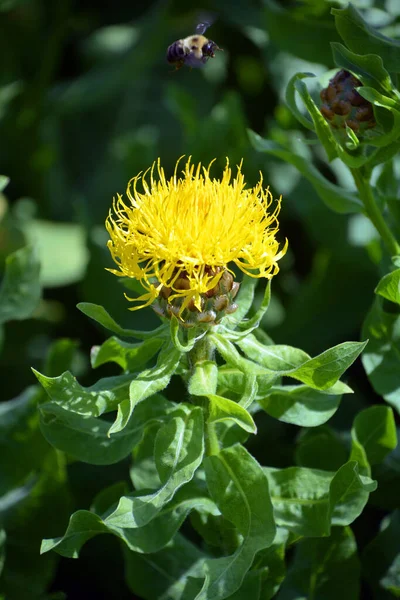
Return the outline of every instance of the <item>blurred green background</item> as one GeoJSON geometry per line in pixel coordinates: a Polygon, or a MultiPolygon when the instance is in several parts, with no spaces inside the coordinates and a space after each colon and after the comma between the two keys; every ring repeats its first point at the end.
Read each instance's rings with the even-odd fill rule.
{"type": "MultiPolygon", "coordinates": [[[[114,195],[125,192],[127,181],[160,157],[168,175],[183,153],[206,163],[216,157],[213,174],[218,176],[227,156],[233,166],[244,159],[243,169],[249,186],[257,182],[260,170],[276,197],[282,194],[281,239],[289,238],[289,250],[273,283],[273,300],[263,325],[275,341],[295,345],[313,354],[346,340],[357,340],[378,279],[379,242],[373,229],[363,217],[335,215],[319,200],[313,189],[293,167],[252,149],[246,129],[296,148],[300,155],[312,157],[322,174],[350,189],[352,185],[347,173],[337,161],[328,166],[317,146],[313,147],[284,104],[284,90],[292,74],[307,70],[319,75],[334,67],[329,42],[339,40],[329,8],[347,4],[322,0],[280,1],[217,0],[196,5],[181,1],[136,2],[117,0],[111,3],[89,0],[0,0],[0,173],[11,179],[0,198],[0,270],[4,269],[6,255],[30,242],[38,245],[44,296],[31,319],[9,322],[4,326],[0,368],[3,401],[11,399],[36,382],[29,367],[41,368],[55,339],[68,337],[80,344],[74,355],[72,371],[88,386],[101,376],[114,374],[109,365],[95,374],[88,369],[88,354],[91,346],[104,340],[106,334],[74,307],[83,300],[103,305],[121,325],[151,329],[158,321],[150,309],[131,313],[119,280],[104,269],[111,266],[104,223],[114,195]],[[206,33],[223,49],[201,69],[175,71],[164,58],[169,44],[192,33],[204,14],[214,14],[215,22],[206,33]]],[[[78,562],[62,559],[56,572],[51,564],[39,582],[37,595],[26,595],[31,581],[26,574],[27,589],[7,592],[6,598],[45,598],[45,589],[65,591],[68,598],[133,598],[123,580],[123,569],[117,542],[107,535],[87,544],[78,562]]],[[[87,507],[94,493],[107,484],[127,476],[127,465],[96,467],[73,463],[68,468],[69,485],[58,490],[66,507],[57,509],[53,529],[43,517],[32,536],[35,553],[42,536],[61,535],[70,509],[87,507]]],[[[298,429],[266,418],[265,431],[270,443],[266,449],[262,426],[253,449],[264,463],[282,467],[294,463],[294,443],[298,429]]],[[[358,363],[349,373],[355,395],[344,399],[333,426],[347,428],[357,410],[377,400],[358,363]]],[[[399,30],[400,4],[389,0],[360,0],[354,5],[367,9],[368,16],[394,36],[399,30]]],[[[4,589],[14,590],[8,572],[4,589]]],[[[372,526],[378,517],[370,513],[372,526]]]]}

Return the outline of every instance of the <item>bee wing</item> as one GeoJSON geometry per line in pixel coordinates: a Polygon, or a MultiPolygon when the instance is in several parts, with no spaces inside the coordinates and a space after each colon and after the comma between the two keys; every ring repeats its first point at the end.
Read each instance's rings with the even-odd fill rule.
{"type": "Polygon", "coordinates": [[[203,21],[196,26],[195,33],[200,34],[198,35],[203,35],[208,28],[212,24],[208,21],[203,21]]]}

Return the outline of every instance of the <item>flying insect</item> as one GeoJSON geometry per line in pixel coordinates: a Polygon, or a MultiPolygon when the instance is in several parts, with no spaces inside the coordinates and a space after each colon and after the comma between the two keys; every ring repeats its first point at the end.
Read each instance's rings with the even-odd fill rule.
{"type": "Polygon", "coordinates": [[[208,20],[198,24],[196,28],[196,33],[183,39],[177,40],[167,48],[167,61],[171,64],[175,65],[177,70],[186,64],[192,68],[198,68],[203,66],[207,62],[209,58],[214,58],[216,50],[223,50],[214,42],[203,35],[211,24],[208,20]]]}

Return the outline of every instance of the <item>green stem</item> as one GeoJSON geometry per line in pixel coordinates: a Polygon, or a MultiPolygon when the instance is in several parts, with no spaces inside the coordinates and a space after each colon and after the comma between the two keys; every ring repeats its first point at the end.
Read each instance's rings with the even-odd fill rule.
{"type": "Polygon", "coordinates": [[[206,423],[206,434],[205,438],[206,446],[206,453],[208,456],[215,455],[219,454],[220,450],[220,447],[215,427],[215,423],[206,423]]]}
{"type": "Polygon", "coordinates": [[[370,183],[369,178],[364,178],[363,175],[359,169],[351,169],[352,174],[358,190],[360,198],[364,205],[366,213],[380,235],[387,249],[391,256],[400,254],[400,246],[387,224],[383,216],[376,203],[370,183]]]}
{"type": "MultiPolygon", "coordinates": [[[[208,456],[218,454],[220,451],[220,447],[216,430],[215,423],[208,422],[208,410],[209,400],[204,396],[192,396],[193,400],[199,405],[202,406],[205,419],[205,437],[206,453],[208,456]]],[[[214,343],[210,340],[209,336],[206,335],[198,341],[188,355],[189,363],[192,373],[198,364],[205,361],[214,361],[215,347],[214,343]]]]}

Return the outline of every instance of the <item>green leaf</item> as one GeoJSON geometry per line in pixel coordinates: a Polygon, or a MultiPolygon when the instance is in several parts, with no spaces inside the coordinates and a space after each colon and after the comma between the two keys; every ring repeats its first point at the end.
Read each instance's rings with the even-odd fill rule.
{"type": "Polygon", "coordinates": [[[40,266],[36,250],[32,246],[27,246],[9,255],[6,260],[6,269],[0,291],[0,324],[10,320],[22,320],[30,317],[40,301],[41,295],[41,287],[39,281],[40,266]]]}
{"type": "Polygon", "coordinates": [[[91,386],[87,387],[81,386],[73,375],[68,371],[57,377],[48,377],[33,369],[31,369],[53,402],[65,409],[83,416],[88,416],[97,417],[104,413],[116,410],[118,406],[128,395],[129,386],[132,380],[132,374],[127,374],[101,379],[91,386]]]}
{"type": "Polygon", "coordinates": [[[93,346],[91,352],[91,364],[94,369],[108,362],[116,362],[124,371],[133,372],[138,371],[155,355],[162,345],[162,340],[156,337],[148,339],[140,343],[130,343],[120,340],[114,336],[109,338],[100,346],[93,346]]]}
{"type": "Polygon", "coordinates": [[[336,471],[347,461],[348,452],[344,441],[338,434],[327,425],[303,431],[300,437],[295,454],[296,463],[300,466],[315,469],[319,469],[331,471],[336,471]]]}
{"type": "Polygon", "coordinates": [[[172,498],[178,489],[191,480],[203,457],[204,448],[203,435],[203,413],[202,408],[180,404],[170,415],[170,420],[157,431],[154,453],[157,470],[161,481],[161,487],[152,493],[141,495],[122,496],[117,507],[106,520],[109,525],[125,528],[131,528],[142,527],[152,520],[172,498]]]}
{"type": "Polygon", "coordinates": [[[67,338],[60,338],[52,343],[46,355],[45,367],[44,369],[48,376],[54,376],[61,371],[71,368],[75,357],[78,346],[78,342],[67,338]]]}
{"type": "Polygon", "coordinates": [[[329,538],[302,540],[296,545],[294,559],[279,594],[279,600],[290,600],[308,598],[315,600],[358,600],[360,591],[360,563],[357,553],[357,544],[353,534],[349,527],[344,528],[334,527],[329,538]]]}
{"type": "Polygon", "coordinates": [[[331,66],[331,56],[328,42],[338,37],[329,14],[321,15],[319,19],[307,14],[300,14],[291,7],[286,8],[275,0],[265,0],[265,24],[271,39],[277,47],[293,55],[311,62],[317,62],[331,66]]]}
{"type": "Polygon", "coordinates": [[[261,321],[267,311],[269,307],[271,296],[271,280],[269,280],[266,285],[262,301],[259,307],[256,311],[252,317],[246,320],[242,320],[238,325],[241,332],[233,336],[233,339],[237,339],[247,335],[252,331],[257,328],[258,328],[261,321]]]}
{"type": "MultiPolygon", "coordinates": [[[[182,600],[185,589],[189,594],[193,582],[192,575],[196,570],[201,571],[202,562],[205,555],[198,547],[178,533],[167,547],[154,554],[141,554],[132,552],[126,549],[124,553],[125,563],[125,574],[127,583],[131,590],[140,597],[153,600],[182,600]]],[[[192,596],[193,599],[196,592],[192,596]]]]}
{"type": "Polygon", "coordinates": [[[204,361],[199,363],[196,363],[193,369],[189,380],[188,389],[189,394],[197,396],[203,396],[215,393],[217,384],[218,372],[218,367],[214,361],[204,361]]]}
{"type": "Polygon", "coordinates": [[[204,462],[207,483],[211,496],[226,519],[232,522],[243,537],[242,543],[233,555],[226,557],[206,560],[204,564],[206,578],[202,589],[196,597],[196,600],[226,598],[239,589],[247,572],[250,568],[256,553],[272,544],[276,533],[272,507],[268,486],[268,481],[261,467],[242,445],[236,445],[230,448],[222,450],[218,455],[209,456],[204,462]]]}
{"type": "MultiPolygon", "coordinates": [[[[0,576],[1,576],[4,566],[6,555],[5,549],[6,541],[6,533],[4,529],[0,529],[0,576]]],[[[1,183],[1,178],[0,180],[0,185],[1,183]]]]}
{"type": "Polygon", "coordinates": [[[239,306],[233,315],[229,315],[225,317],[224,322],[228,322],[229,326],[234,329],[245,317],[252,306],[254,298],[255,289],[258,283],[257,279],[245,275],[242,280],[236,301],[239,306]]]}
{"type": "Polygon", "coordinates": [[[217,349],[228,365],[235,367],[240,371],[248,375],[256,375],[263,376],[263,379],[272,382],[276,380],[279,375],[255,363],[242,357],[236,349],[234,345],[221,334],[214,333],[210,335],[210,339],[215,345],[217,349]]]}
{"type": "MultiPolygon", "coordinates": [[[[63,537],[43,540],[41,550],[42,554],[54,549],[60,555],[70,558],[78,558],[82,546],[90,539],[102,533],[107,533],[115,535],[123,541],[131,551],[145,553],[157,552],[166,546],[174,536],[190,511],[197,506],[215,513],[218,512],[214,504],[209,498],[182,490],[183,494],[177,494],[176,498],[165,507],[163,511],[150,522],[139,528],[121,528],[110,522],[106,515],[110,508],[103,516],[84,510],[78,511],[71,516],[69,524],[63,537]]],[[[111,490],[110,498],[121,487],[111,490]]]]}
{"type": "Polygon", "coordinates": [[[368,545],[365,549],[362,556],[363,562],[363,573],[374,592],[376,598],[391,599],[393,596],[398,597],[400,593],[400,551],[399,547],[400,531],[400,511],[396,510],[392,514],[385,518],[382,524],[381,530],[378,534],[368,545]],[[384,589],[391,593],[385,594],[384,589]]]}
{"type": "Polygon", "coordinates": [[[393,86],[389,74],[384,67],[382,62],[382,58],[375,54],[364,54],[365,49],[363,49],[363,54],[355,54],[339,43],[331,43],[334,61],[337,66],[353,73],[361,81],[364,86],[368,86],[387,93],[392,94],[393,86]]]}
{"type": "Polygon", "coordinates": [[[327,390],[337,382],[341,376],[356,359],[366,346],[367,342],[345,342],[327,350],[316,357],[309,360],[289,375],[295,378],[315,389],[323,390],[327,390]]]}
{"type": "Polygon", "coordinates": [[[400,304],[400,268],[385,275],[379,282],[374,292],[385,298],[390,301],[400,304]]]}
{"type": "Polygon", "coordinates": [[[326,536],[330,535],[332,525],[348,525],[358,517],[367,502],[369,492],[376,488],[376,484],[368,478],[361,479],[358,473],[357,464],[354,460],[342,466],[336,473],[299,467],[292,467],[284,469],[263,468],[269,480],[272,503],[277,525],[286,528],[293,533],[300,536],[311,537],[326,536]]]}
{"type": "Polygon", "coordinates": [[[299,122],[306,128],[314,132],[315,128],[312,120],[303,115],[303,113],[298,109],[296,101],[296,93],[297,89],[296,84],[297,80],[310,77],[314,77],[313,73],[296,73],[290,80],[287,85],[285,97],[288,106],[292,113],[299,122]]]}
{"type": "Polygon", "coordinates": [[[0,175],[0,192],[2,192],[8,184],[10,180],[9,178],[3,175],[0,175]]]}
{"type": "Polygon", "coordinates": [[[338,9],[335,8],[331,11],[335,18],[336,29],[346,44],[352,51],[360,54],[364,54],[366,48],[371,54],[375,54],[381,57],[385,66],[388,71],[397,73],[400,72],[400,42],[383,35],[365,21],[357,9],[350,3],[345,9],[338,9]]]}
{"type": "Polygon", "coordinates": [[[85,417],[65,409],[53,402],[44,403],[40,407],[40,424],[42,433],[48,442],[58,449],[81,461],[97,465],[112,464],[118,462],[128,455],[141,439],[146,428],[167,418],[168,412],[175,407],[158,393],[139,404],[125,430],[108,437],[109,422],[93,417],[85,417]]]}
{"type": "Polygon", "coordinates": [[[300,385],[296,386],[274,386],[268,391],[267,396],[257,400],[261,407],[271,416],[284,422],[306,427],[316,427],[328,421],[338,408],[341,400],[341,395],[336,395],[325,393],[312,389],[305,385],[300,385]]]}
{"type": "Polygon", "coordinates": [[[265,139],[249,129],[248,133],[252,144],[255,149],[260,152],[266,152],[294,166],[311,184],[322,201],[332,210],[340,214],[347,214],[363,212],[363,206],[357,195],[334,184],[327,180],[310,161],[301,156],[297,155],[274,141],[265,139]]]}
{"type": "Polygon", "coordinates": [[[270,345],[266,346],[258,341],[255,336],[250,334],[245,338],[237,342],[237,344],[247,357],[253,360],[272,372],[274,372],[278,375],[289,373],[310,360],[310,356],[302,350],[284,345],[270,345]]]}
{"type": "Polygon", "coordinates": [[[375,391],[400,412],[400,318],[397,314],[388,313],[383,310],[381,301],[377,298],[364,323],[362,335],[369,337],[369,343],[362,357],[363,366],[375,391]]]}
{"type": "Polygon", "coordinates": [[[133,337],[137,339],[144,339],[158,337],[156,336],[164,337],[168,327],[164,324],[152,331],[142,331],[130,329],[125,329],[119,326],[113,318],[108,313],[103,306],[85,302],[77,304],[77,308],[84,314],[100,324],[107,329],[120,336],[125,337],[133,337]]]}
{"type": "Polygon", "coordinates": [[[179,351],[171,348],[167,345],[161,350],[155,367],[142,371],[136,378],[131,381],[129,388],[129,399],[124,399],[119,403],[117,417],[115,421],[109,430],[109,435],[122,431],[126,426],[136,406],[148,397],[163,390],[168,385],[171,378],[178,367],[180,361],[181,355],[179,351]]]}
{"type": "Polygon", "coordinates": [[[383,461],[387,454],[397,447],[397,441],[396,426],[392,409],[386,406],[380,405],[376,405],[363,410],[357,414],[354,421],[352,434],[359,444],[363,446],[369,465],[377,464],[383,461]]]}
{"type": "Polygon", "coordinates": [[[213,423],[221,421],[230,420],[238,424],[241,428],[250,433],[257,433],[257,428],[250,414],[239,404],[226,398],[217,395],[209,394],[207,396],[210,402],[208,423],[213,423]]]}

